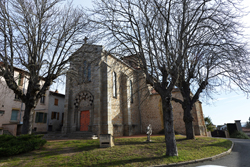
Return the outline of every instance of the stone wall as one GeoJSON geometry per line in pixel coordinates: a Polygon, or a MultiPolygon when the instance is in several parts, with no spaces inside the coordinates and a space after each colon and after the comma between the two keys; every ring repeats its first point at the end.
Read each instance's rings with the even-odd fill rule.
{"type": "Polygon", "coordinates": [[[2,124],[2,126],[4,130],[8,130],[9,132],[10,133],[14,136],[18,135],[17,134],[17,124],[2,124]]]}
{"type": "Polygon", "coordinates": [[[194,127],[195,133],[196,135],[207,136],[207,130],[205,124],[204,115],[203,117],[202,103],[199,101],[198,101],[195,103],[194,110],[196,114],[197,120],[198,121],[194,122],[194,127]]]}
{"type": "Polygon", "coordinates": [[[101,83],[100,78],[101,80],[100,74],[101,75],[99,63],[101,62],[102,46],[96,45],[91,46],[87,45],[83,45],[76,53],[72,55],[72,60],[70,69],[67,74],[66,85],[65,103],[64,110],[64,118],[63,133],[69,133],[79,131],[80,125],[80,112],[88,110],[90,111],[90,123],[89,130],[97,134],[101,134],[100,128],[100,124],[101,118],[100,120],[101,94],[101,83]],[[88,75],[88,67],[90,67],[91,75],[90,79],[85,75],[88,75]],[[83,72],[83,68],[85,68],[85,73],[83,72]],[[86,60],[86,65],[84,64],[86,60]]]}
{"type": "Polygon", "coordinates": [[[71,63],[71,71],[67,75],[65,102],[65,115],[63,133],[68,133],[80,130],[79,129],[79,122],[80,124],[79,115],[80,111],[89,110],[91,115],[90,128],[89,130],[97,134],[110,134],[115,136],[119,136],[137,134],[140,132],[140,116],[138,110],[138,96],[135,88],[133,94],[133,101],[131,101],[130,83],[134,87],[137,87],[134,85],[136,78],[136,72],[124,62],[110,55],[103,55],[106,53],[102,51],[102,46],[93,45],[87,48],[84,46],[77,51],[73,56],[75,57],[71,63]],[[78,72],[81,67],[81,65],[84,61],[91,62],[91,81],[85,82],[81,82],[82,73],[78,72]],[[82,101],[76,102],[79,92],[83,92],[83,91],[91,93],[94,99],[93,103],[90,107],[87,102],[82,101]],[[113,73],[116,72],[117,88],[117,95],[113,97],[113,73]],[[87,49],[96,51],[95,54],[87,49]],[[74,106],[77,103],[78,107],[74,106]]]}
{"type": "Polygon", "coordinates": [[[142,102],[141,106],[142,112],[142,133],[146,134],[146,129],[149,124],[151,124],[153,134],[157,134],[158,133],[163,129],[164,129],[163,122],[163,114],[162,110],[161,99],[160,95],[156,94],[152,94],[151,96],[150,94],[146,100],[142,102]]]}
{"type": "MultiPolygon", "coordinates": [[[[139,70],[134,68],[113,56],[108,54],[102,50],[102,46],[94,45],[83,45],[72,57],[71,67],[67,75],[66,87],[65,104],[64,108],[65,113],[63,133],[70,133],[75,131],[79,131],[80,121],[80,112],[86,110],[90,110],[90,122],[89,131],[99,134],[110,134],[114,136],[128,136],[146,132],[146,127],[151,123],[154,134],[159,133],[163,128],[163,115],[160,95],[153,91],[152,87],[146,84],[145,77],[143,73],[139,70]],[[79,72],[84,62],[91,62],[91,81],[83,81],[84,75],[86,74],[79,72]],[[88,100],[80,97],[82,93],[89,93],[93,99],[92,105],[88,100]],[[116,75],[116,93],[114,96],[114,79],[116,75]]],[[[185,125],[183,121],[183,111],[180,104],[173,102],[172,101],[174,117],[174,126],[176,133],[185,134],[185,125]]],[[[194,117],[195,125],[199,128],[203,126],[203,122],[198,120],[203,118],[202,109],[194,109],[192,112],[194,117]]],[[[173,91],[173,96],[182,99],[180,92],[176,91],[173,91]]]]}
{"type": "Polygon", "coordinates": [[[109,117],[108,123],[110,126],[110,133],[116,136],[121,136],[125,135],[128,136],[140,133],[140,117],[138,109],[139,103],[138,99],[137,84],[136,77],[137,79],[137,72],[125,63],[112,56],[108,55],[107,58],[107,63],[108,67],[107,74],[108,82],[107,80],[108,100],[108,119],[109,117]],[[117,85],[117,94],[115,97],[113,93],[113,89],[114,71],[116,75],[117,85]],[[131,91],[131,85],[132,87],[132,94],[131,91]]]}
{"type": "MultiPolygon", "coordinates": [[[[148,86],[148,93],[150,94],[142,104],[141,106],[142,110],[142,133],[146,133],[146,127],[150,124],[152,125],[153,133],[156,134],[160,132],[160,131],[164,129],[163,116],[162,108],[161,99],[160,95],[154,91],[152,91],[152,87],[148,86]]],[[[194,118],[193,124],[194,128],[195,134],[198,135],[206,136],[206,131],[205,124],[203,116],[202,107],[201,109],[201,104],[198,100],[198,102],[196,102],[191,112],[194,118]]],[[[183,120],[183,115],[184,113],[181,104],[172,101],[173,112],[174,122],[174,129],[177,134],[181,134],[185,135],[186,133],[185,127],[185,123],[183,120]]],[[[183,99],[181,94],[177,89],[173,89],[172,96],[178,99],[183,99]]],[[[146,98],[146,90],[144,90],[144,95],[146,98]]]]}

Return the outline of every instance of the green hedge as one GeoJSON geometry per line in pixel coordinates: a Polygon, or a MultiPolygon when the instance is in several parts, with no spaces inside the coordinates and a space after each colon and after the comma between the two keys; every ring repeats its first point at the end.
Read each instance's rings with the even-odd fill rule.
{"type": "Polygon", "coordinates": [[[229,136],[232,138],[245,139],[250,139],[244,132],[239,131],[235,131],[232,135],[229,136]]]}
{"type": "Polygon", "coordinates": [[[38,149],[42,146],[47,142],[46,140],[42,139],[43,135],[21,135],[17,137],[9,135],[0,135],[0,157],[3,156],[9,156],[27,152],[37,149],[38,149]]]}

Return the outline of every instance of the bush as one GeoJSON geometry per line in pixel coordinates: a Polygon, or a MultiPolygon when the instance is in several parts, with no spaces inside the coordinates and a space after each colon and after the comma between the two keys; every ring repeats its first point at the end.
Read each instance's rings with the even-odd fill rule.
{"type": "Polygon", "coordinates": [[[3,156],[9,156],[27,152],[37,149],[38,149],[42,146],[47,142],[46,140],[42,139],[43,135],[22,135],[17,137],[9,135],[0,135],[0,157],[3,156]]]}
{"type": "Polygon", "coordinates": [[[245,133],[240,131],[237,131],[235,132],[231,135],[229,136],[232,138],[245,139],[250,139],[245,133]]]}

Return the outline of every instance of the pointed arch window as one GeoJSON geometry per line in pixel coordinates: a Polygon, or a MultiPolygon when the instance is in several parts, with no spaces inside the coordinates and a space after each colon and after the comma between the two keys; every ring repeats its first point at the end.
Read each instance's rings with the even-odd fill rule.
{"type": "Polygon", "coordinates": [[[82,65],[79,69],[80,74],[81,72],[81,77],[78,78],[82,81],[81,83],[87,82],[91,82],[91,63],[89,63],[85,60],[84,60],[82,65]]]}
{"type": "Polygon", "coordinates": [[[87,78],[90,83],[91,79],[91,65],[92,64],[88,63],[88,68],[87,66],[88,70],[88,77],[87,78]]]}
{"type": "Polygon", "coordinates": [[[132,104],[133,102],[133,89],[132,80],[130,80],[130,100],[132,104]]]}
{"type": "Polygon", "coordinates": [[[113,97],[116,98],[117,96],[117,76],[115,72],[113,72],[113,97]]]}
{"type": "Polygon", "coordinates": [[[79,84],[82,83],[82,66],[79,66],[78,73],[78,80],[79,84]]]}
{"type": "Polygon", "coordinates": [[[83,82],[87,81],[86,80],[87,74],[87,62],[86,59],[83,63],[83,82]]]}

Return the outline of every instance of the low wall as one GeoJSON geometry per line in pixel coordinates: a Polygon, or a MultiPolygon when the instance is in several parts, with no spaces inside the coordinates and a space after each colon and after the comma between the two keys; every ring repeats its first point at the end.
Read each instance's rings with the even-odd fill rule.
{"type": "Polygon", "coordinates": [[[3,130],[7,130],[14,136],[18,135],[17,134],[17,124],[4,124],[2,125],[3,129],[3,130]]]}

